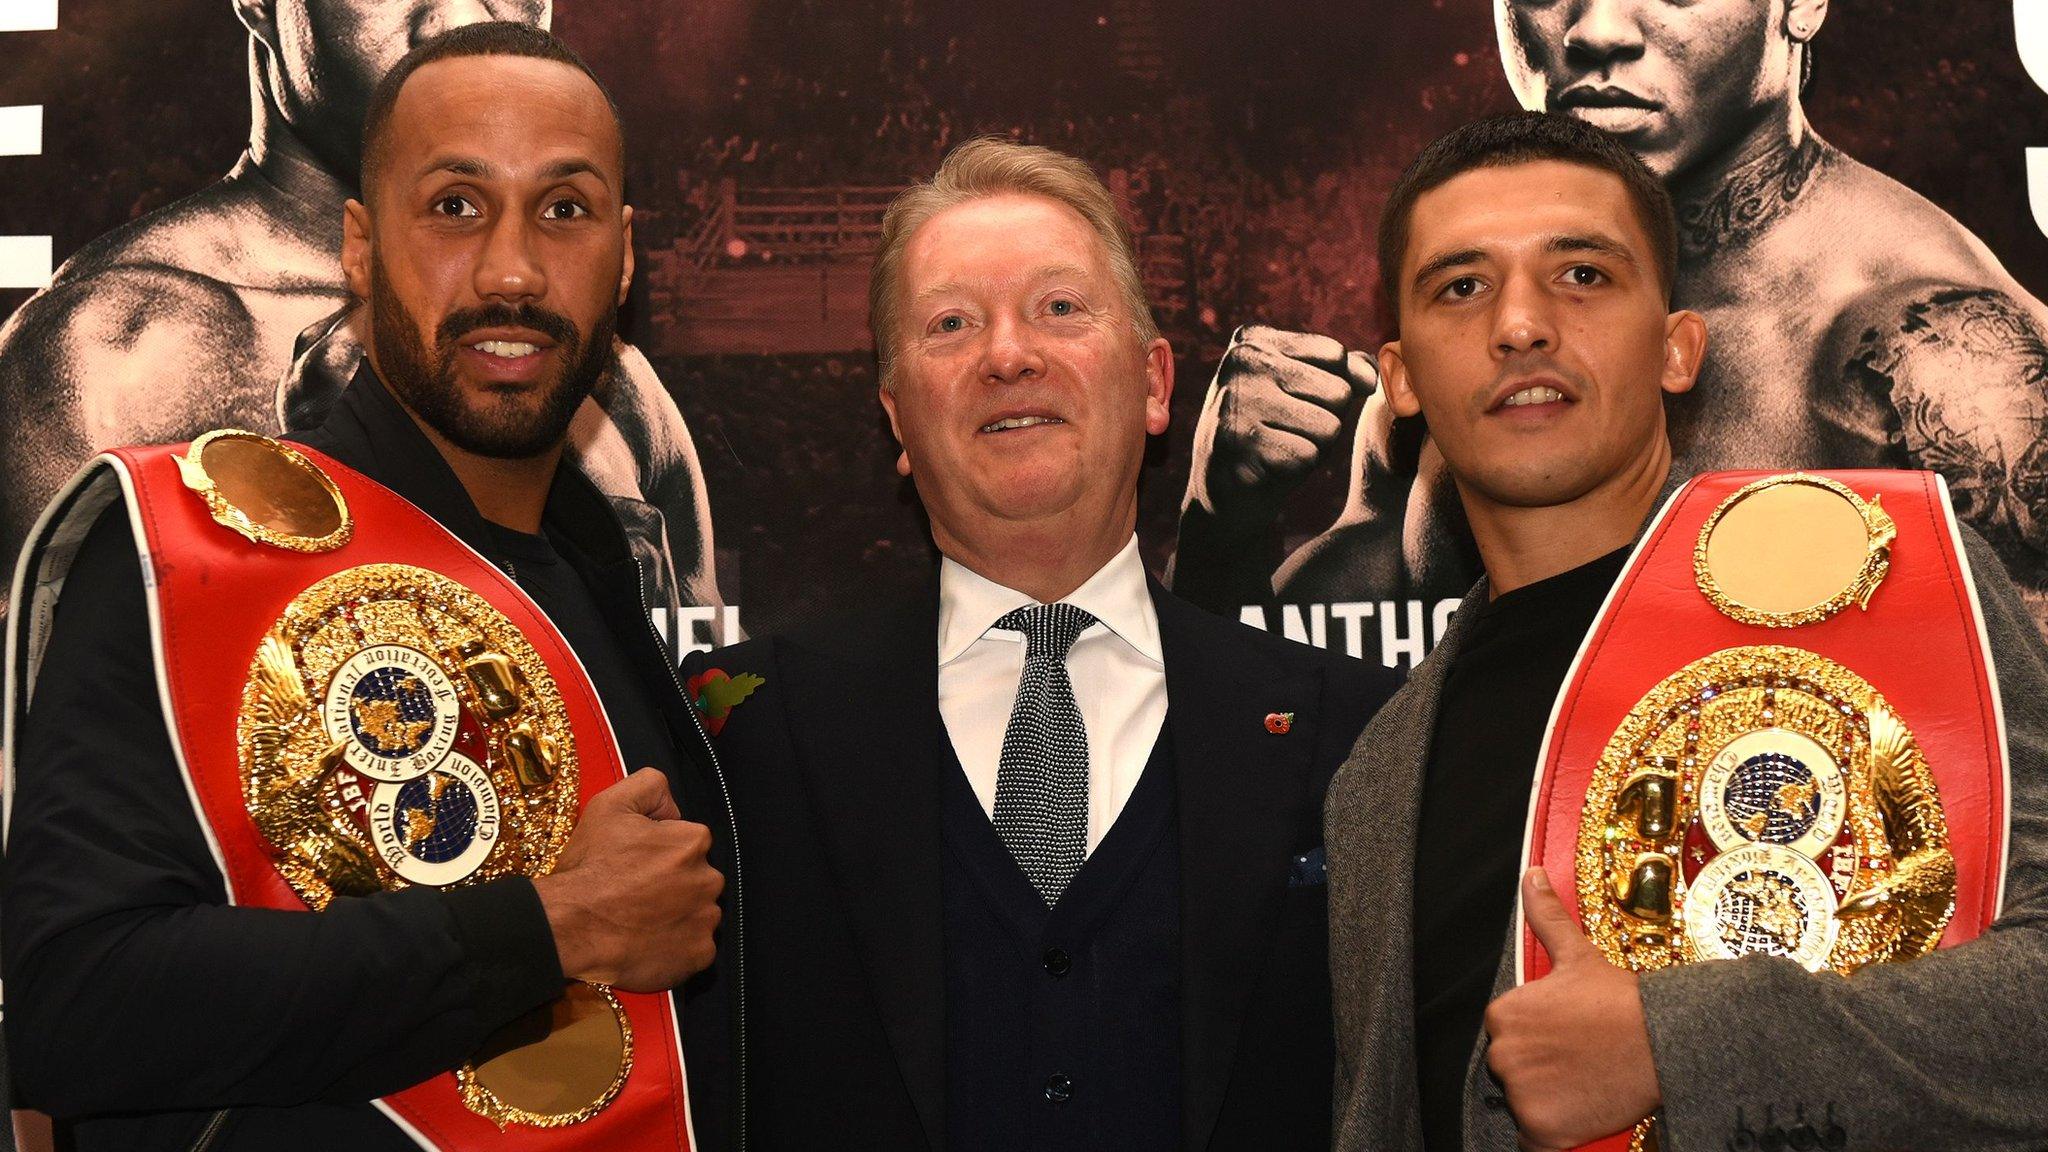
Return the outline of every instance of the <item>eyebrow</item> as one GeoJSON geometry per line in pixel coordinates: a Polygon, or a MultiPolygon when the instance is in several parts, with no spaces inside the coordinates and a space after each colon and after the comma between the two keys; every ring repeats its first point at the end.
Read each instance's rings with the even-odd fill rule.
{"type": "MultiPolygon", "coordinates": [[[[1034,282],[1068,277],[1086,277],[1086,270],[1072,264],[1060,264],[1042,267],[1033,271],[1030,277],[1034,282]]],[[[965,291],[967,287],[958,281],[948,281],[928,288],[916,294],[912,302],[920,304],[933,298],[965,291]]]]}
{"type": "Polygon", "coordinates": [[[1556,253],[1591,252],[1607,256],[1618,261],[1633,265],[1637,262],[1634,253],[1617,241],[1595,234],[1564,234],[1551,237],[1545,246],[1547,252],[1556,253]]]}
{"type": "MultiPolygon", "coordinates": [[[[1596,253],[1633,266],[1638,263],[1634,253],[1617,241],[1596,234],[1580,233],[1567,233],[1550,236],[1544,244],[1544,251],[1554,254],[1577,253],[1596,253]]],[[[1413,287],[1419,289],[1433,278],[1448,270],[1478,263],[1486,258],[1485,250],[1477,248],[1466,248],[1439,255],[1425,262],[1417,271],[1413,279],[1413,287]]]]}
{"type": "Polygon", "coordinates": [[[1456,267],[1479,263],[1485,256],[1484,250],[1476,248],[1466,248],[1438,255],[1423,263],[1418,269],[1413,279],[1412,287],[1419,289],[1430,280],[1443,272],[1456,267]]]}
{"type": "Polygon", "coordinates": [[[590,174],[609,186],[611,182],[606,175],[593,161],[579,157],[572,157],[556,161],[543,169],[540,175],[542,179],[551,181],[565,179],[571,176],[581,174],[590,174]]]}
{"type": "MultiPolygon", "coordinates": [[[[490,179],[497,171],[488,161],[470,156],[435,157],[419,170],[422,177],[439,172],[444,172],[470,179],[490,179]]],[[[610,187],[611,181],[593,161],[582,157],[568,157],[549,164],[537,174],[540,180],[552,182],[580,174],[591,174],[610,187]]]]}

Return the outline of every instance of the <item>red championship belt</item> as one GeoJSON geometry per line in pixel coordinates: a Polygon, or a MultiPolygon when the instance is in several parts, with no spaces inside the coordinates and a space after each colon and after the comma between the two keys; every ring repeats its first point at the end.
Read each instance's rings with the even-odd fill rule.
{"type": "MultiPolygon", "coordinates": [[[[1765,952],[1838,973],[1974,939],[2000,912],[2009,817],[2005,736],[1993,664],[1969,567],[1942,479],[1934,473],[1872,470],[1819,473],[1718,473],[1695,478],[1666,504],[1633,554],[1584,642],[1553,710],[1533,793],[1524,862],[1542,867],[1589,937],[1610,961],[1639,971],[1765,952]]],[[[1517,979],[1545,976],[1551,961],[1518,913],[1517,979]]],[[[1627,1132],[1593,1147],[1628,1149],[1627,1132]]]]}
{"type": "MultiPolygon", "coordinates": [[[[401,497],[326,456],[245,433],[218,431],[184,447],[125,448],[101,456],[54,506],[36,538],[61,538],[66,509],[74,541],[120,485],[144,560],[159,689],[180,766],[233,904],[291,910],[325,907],[329,899],[413,885],[442,886],[548,872],[585,802],[625,774],[611,727],[581,663],[546,617],[505,574],[401,497]]],[[[446,1152],[475,1149],[691,1148],[683,1059],[672,998],[571,982],[564,998],[505,1029],[461,1068],[376,1102],[421,1147],[446,1152]]]]}

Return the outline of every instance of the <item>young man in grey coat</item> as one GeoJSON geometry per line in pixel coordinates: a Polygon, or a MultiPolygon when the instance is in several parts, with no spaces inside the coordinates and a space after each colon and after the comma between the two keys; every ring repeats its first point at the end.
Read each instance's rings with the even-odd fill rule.
{"type": "Polygon", "coordinates": [[[1332,785],[1326,812],[1338,1067],[1335,1122],[1339,1149],[1571,1148],[1659,1114],[1664,1152],[1733,1149],[2038,1148],[2048,1143],[2048,1076],[2034,1057],[2048,1037],[2048,657],[1989,547],[1963,529],[2008,725],[2011,817],[2003,915],[1976,939],[1906,963],[1873,964],[1847,979],[1763,954],[1638,974],[1605,961],[1536,873],[1518,877],[1534,772],[1557,690],[1646,520],[1676,486],[1662,400],[1693,387],[1708,336],[1698,314],[1671,307],[1675,241],[1671,205],[1653,176],[1609,137],[1565,117],[1523,113],[1472,124],[1432,144],[1393,190],[1380,230],[1381,267],[1401,330],[1379,361],[1396,412],[1423,416],[1453,475],[1487,574],[1466,598],[1447,637],[1367,729],[1332,785]],[[1527,919],[1557,963],[1551,974],[1516,989],[1511,943],[1518,884],[1527,919]]]}

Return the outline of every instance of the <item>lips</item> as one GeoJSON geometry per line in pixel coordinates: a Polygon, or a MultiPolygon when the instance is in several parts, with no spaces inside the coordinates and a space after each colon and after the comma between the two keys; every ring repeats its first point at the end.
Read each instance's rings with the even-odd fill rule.
{"type": "Polygon", "coordinates": [[[1586,109],[1625,108],[1652,111],[1661,109],[1661,104],[1619,86],[1582,84],[1569,88],[1559,95],[1554,102],[1555,108],[1567,110],[1586,109]]]}
{"type": "Polygon", "coordinates": [[[516,358],[547,350],[555,346],[557,341],[546,334],[532,329],[509,327],[493,327],[473,330],[463,334],[459,341],[461,347],[499,357],[516,358]]]}
{"type": "Polygon", "coordinates": [[[1582,85],[1565,90],[1554,102],[1554,106],[1593,126],[1615,134],[1627,135],[1647,128],[1662,105],[1624,88],[1601,85],[1582,85]]]}
{"type": "Polygon", "coordinates": [[[1039,411],[1003,412],[977,429],[981,434],[996,434],[1016,431],[1027,428],[1048,425],[1065,424],[1064,420],[1050,413],[1039,411]]]}
{"type": "Polygon", "coordinates": [[[1545,405],[1568,405],[1576,402],[1576,397],[1565,382],[1554,377],[1537,377],[1507,382],[1496,391],[1486,411],[1490,414],[1511,410],[1522,410],[1545,405]]]}
{"type": "Polygon", "coordinates": [[[1565,396],[1560,390],[1546,386],[1536,386],[1515,392],[1502,402],[1502,407],[1516,407],[1565,401],[1565,396]]]}
{"type": "Polygon", "coordinates": [[[479,342],[469,346],[480,352],[501,358],[514,359],[530,355],[540,350],[539,346],[533,343],[497,340],[479,342]]]}

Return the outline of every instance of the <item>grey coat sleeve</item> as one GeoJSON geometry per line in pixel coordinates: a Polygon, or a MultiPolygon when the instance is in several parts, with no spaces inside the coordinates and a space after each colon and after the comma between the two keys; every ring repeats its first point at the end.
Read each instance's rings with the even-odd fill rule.
{"type": "Polygon", "coordinates": [[[1963,532],[1996,665],[2008,734],[2012,813],[2004,914],[1978,939],[1915,960],[1869,966],[1849,978],[1809,973],[1788,959],[1762,956],[1672,968],[1644,976],[1640,990],[1662,1093],[1666,1152],[1720,1152],[1722,1148],[1771,1147],[1766,1135],[1775,1126],[1798,1148],[1806,1125],[1829,1147],[1848,1149],[2040,1149],[2048,1139],[2048,914],[2048,653],[1994,551],[1966,527],[1963,532]]]}

